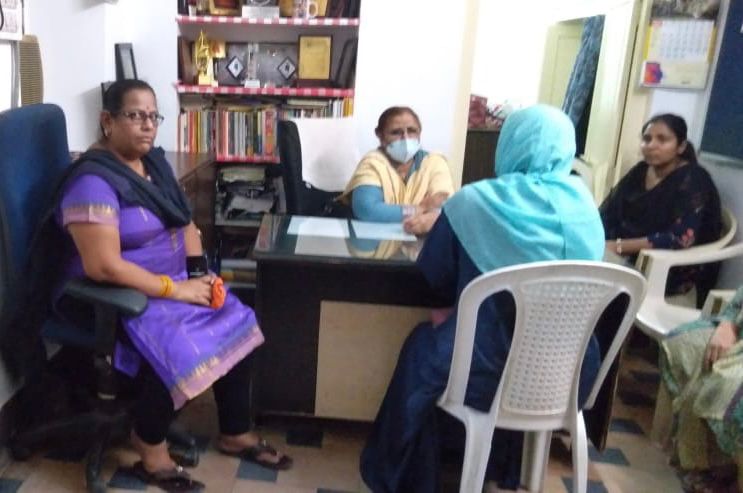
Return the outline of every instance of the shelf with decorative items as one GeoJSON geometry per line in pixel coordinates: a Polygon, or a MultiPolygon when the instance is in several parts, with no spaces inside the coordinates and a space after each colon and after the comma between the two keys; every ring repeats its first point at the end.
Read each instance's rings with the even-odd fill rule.
{"type": "Polygon", "coordinates": [[[355,90],[347,88],[315,87],[250,87],[199,85],[176,83],[176,89],[179,94],[209,94],[232,95],[250,95],[273,96],[302,97],[327,98],[353,98],[355,90]]]}
{"type": "Polygon", "coordinates": [[[180,102],[178,149],[187,152],[210,152],[227,157],[233,162],[277,162],[276,136],[278,120],[295,117],[340,117],[352,115],[359,18],[359,0],[178,0],[178,14],[175,19],[179,27],[178,58],[179,75],[175,86],[180,102]]]}
{"type": "Polygon", "coordinates": [[[177,147],[180,152],[212,154],[217,167],[214,195],[215,268],[224,260],[238,262],[229,268],[236,280],[250,282],[252,254],[250,238],[256,235],[262,213],[283,211],[277,133],[279,120],[300,117],[330,118],[353,115],[356,56],[360,21],[358,0],[178,0],[178,14],[174,19],[178,27],[178,73],[174,87],[179,99],[177,147]]]}

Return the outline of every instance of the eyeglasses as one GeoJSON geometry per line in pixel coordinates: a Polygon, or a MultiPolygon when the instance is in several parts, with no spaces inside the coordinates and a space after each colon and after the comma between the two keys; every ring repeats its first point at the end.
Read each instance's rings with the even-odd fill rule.
{"type": "Polygon", "coordinates": [[[159,126],[164,120],[164,116],[156,112],[148,113],[144,111],[140,110],[138,111],[120,111],[114,114],[115,116],[120,115],[125,117],[132,123],[141,125],[145,120],[149,119],[154,126],[159,126]]]}

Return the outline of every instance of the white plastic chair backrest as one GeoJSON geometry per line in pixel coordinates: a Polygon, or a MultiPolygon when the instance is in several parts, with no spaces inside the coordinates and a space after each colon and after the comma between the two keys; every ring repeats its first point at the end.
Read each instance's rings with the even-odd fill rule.
{"type": "Polygon", "coordinates": [[[344,118],[297,118],[292,120],[296,125],[301,148],[302,166],[302,180],[321,190],[328,191],[340,191],[344,190],[361,158],[358,148],[355,121],[351,116],[344,118]]]}
{"type": "Polygon", "coordinates": [[[633,269],[602,262],[578,261],[547,261],[509,267],[484,274],[470,282],[460,297],[452,364],[447,387],[440,401],[459,405],[463,404],[470,369],[478,310],[482,302],[496,292],[509,291],[515,300],[516,316],[513,339],[502,377],[490,413],[494,417],[499,414],[498,424],[520,428],[519,417],[528,416],[531,424],[541,420],[542,429],[555,428],[565,421],[568,411],[576,409],[579,374],[586,346],[601,315],[612,300],[624,292],[629,298],[627,309],[603,363],[586,404],[590,408],[607,373],[627,333],[644,294],[645,279],[633,269]]]}

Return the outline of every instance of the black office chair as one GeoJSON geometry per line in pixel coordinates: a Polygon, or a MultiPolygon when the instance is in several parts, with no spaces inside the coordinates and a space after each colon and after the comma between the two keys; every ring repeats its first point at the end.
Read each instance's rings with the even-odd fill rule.
{"type": "MultiPolygon", "coordinates": [[[[67,346],[87,356],[95,375],[95,391],[90,392],[88,402],[76,403],[81,412],[50,421],[45,421],[31,429],[15,431],[10,440],[10,449],[15,460],[27,459],[37,447],[55,442],[69,445],[82,442],[88,444],[85,473],[88,490],[92,492],[106,491],[100,476],[102,458],[108,444],[120,438],[128,437],[130,426],[128,411],[129,403],[117,398],[116,375],[111,362],[121,315],[134,316],[141,314],[147,306],[147,296],[135,290],[101,285],[88,280],[74,280],[63,287],[63,295],[72,305],[83,308],[80,319],[88,322],[74,325],[52,314],[48,299],[32,312],[40,314],[42,338],[62,346],[61,355],[67,346]]],[[[11,347],[24,335],[19,333],[19,324],[13,324],[12,310],[22,304],[24,278],[31,264],[38,269],[44,266],[44,258],[30,258],[35,228],[50,203],[56,182],[70,162],[64,114],[59,107],[49,104],[37,104],[0,113],[0,208],[0,229],[2,236],[0,243],[0,316],[4,356],[12,368],[27,367],[28,361],[18,361],[11,347]]],[[[54,403],[38,402],[34,390],[43,378],[43,372],[28,373],[28,367],[24,377],[24,386],[18,393],[20,415],[27,417],[43,409],[53,407],[54,403]]],[[[193,463],[198,460],[194,441],[179,432],[169,438],[185,450],[185,461],[193,463]]],[[[45,358],[46,354],[42,341],[31,339],[33,350],[22,353],[26,359],[45,358]]],[[[72,382],[75,391],[79,393],[82,381],[72,382]]],[[[62,245],[46,245],[50,248],[62,249],[62,245]]]]}
{"type": "MultiPolygon", "coordinates": [[[[286,199],[287,214],[313,216],[350,217],[350,208],[334,200],[337,196],[341,194],[343,190],[324,190],[315,187],[303,179],[303,158],[301,144],[297,124],[293,121],[279,121],[278,126],[278,146],[282,169],[282,178],[286,199]]],[[[336,141],[333,135],[326,135],[331,147],[339,148],[343,143],[336,141]]],[[[350,162],[351,170],[358,163],[350,162]]]]}

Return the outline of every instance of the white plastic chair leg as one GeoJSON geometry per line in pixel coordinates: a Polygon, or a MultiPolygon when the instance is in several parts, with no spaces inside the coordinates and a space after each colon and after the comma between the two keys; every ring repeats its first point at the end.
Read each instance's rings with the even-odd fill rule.
{"type": "Polygon", "coordinates": [[[586,493],[587,487],[587,476],[588,454],[586,432],[582,412],[578,412],[576,420],[572,434],[573,483],[573,487],[572,491],[575,493],[586,493]]]}
{"type": "Polygon", "coordinates": [[[531,492],[537,492],[542,490],[546,468],[548,461],[552,431],[535,431],[533,432],[525,432],[521,471],[521,483],[526,486],[527,490],[531,492]]]}
{"type": "Polygon", "coordinates": [[[483,487],[488,462],[490,454],[492,440],[494,429],[492,426],[478,426],[478,420],[465,420],[466,438],[464,459],[462,469],[463,473],[460,484],[460,493],[465,493],[480,492],[483,487]]]}

